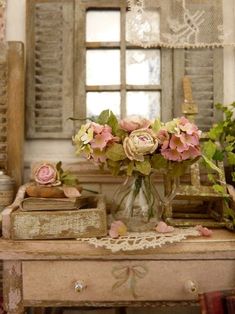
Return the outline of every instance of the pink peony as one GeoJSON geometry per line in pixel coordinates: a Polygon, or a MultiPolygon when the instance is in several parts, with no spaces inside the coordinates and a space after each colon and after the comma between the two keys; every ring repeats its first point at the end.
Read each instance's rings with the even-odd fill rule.
{"type": "Polygon", "coordinates": [[[120,120],[119,124],[122,129],[128,132],[131,132],[138,129],[146,129],[150,126],[151,122],[150,120],[140,117],[136,115],[132,115],[132,116],[127,117],[121,120],[120,120]]]}
{"type": "Polygon", "coordinates": [[[145,155],[154,153],[158,146],[158,142],[153,133],[150,129],[139,129],[130,133],[130,135],[124,139],[123,143],[123,147],[126,155],[130,160],[144,161],[144,157],[145,155]]]}
{"type": "Polygon", "coordinates": [[[122,221],[114,221],[111,225],[111,227],[109,231],[109,234],[111,238],[119,238],[117,237],[122,236],[126,235],[127,231],[127,227],[125,225],[122,221]]]}
{"type": "Polygon", "coordinates": [[[42,185],[46,185],[56,183],[57,181],[57,172],[56,168],[53,164],[49,163],[43,163],[36,167],[35,167],[33,171],[34,179],[36,182],[42,185]]]}

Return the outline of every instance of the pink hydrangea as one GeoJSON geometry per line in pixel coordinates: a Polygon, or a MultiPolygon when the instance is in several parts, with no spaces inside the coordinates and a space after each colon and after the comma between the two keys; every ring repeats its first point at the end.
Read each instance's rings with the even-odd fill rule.
{"type": "Polygon", "coordinates": [[[184,117],[179,118],[181,119],[175,119],[176,125],[174,129],[175,131],[171,133],[168,133],[169,139],[167,137],[165,133],[167,131],[161,131],[160,135],[160,139],[163,138],[162,143],[161,149],[161,153],[163,156],[165,158],[172,161],[178,161],[178,162],[190,159],[193,159],[201,155],[201,149],[200,151],[199,141],[201,133],[202,132],[198,130],[197,126],[184,117]]]}

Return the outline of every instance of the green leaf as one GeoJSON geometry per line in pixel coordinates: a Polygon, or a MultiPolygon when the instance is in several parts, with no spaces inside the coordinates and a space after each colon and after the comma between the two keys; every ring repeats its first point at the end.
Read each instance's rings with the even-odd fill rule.
{"type": "Polygon", "coordinates": [[[208,133],[209,138],[213,140],[214,140],[218,139],[223,132],[223,122],[221,122],[213,126],[208,133]]]}
{"type": "Polygon", "coordinates": [[[222,186],[218,184],[217,184],[213,185],[213,187],[214,191],[220,194],[226,194],[225,188],[222,186]]]}
{"type": "Polygon", "coordinates": [[[97,123],[102,124],[102,125],[107,124],[108,121],[112,112],[112,110],[111,112],[108,108],[107,110],[102,111],[98,117],[97,119],[97,123]]]}
{"type": "Polygon", "coordinates": [[[113,161],[117,161],[124,160],[126,158],[126,154],[125,153],[122,145],[117,143],[114,143],[111,147],[107,149],[106,154],[107,158],[113,160],[113,161]]]}
{"type": "Polygon", "coordinates": [[[226,142],[230,143],[231,141],[234,145],[235,141],[235,136],[232,136],[230,133],[228,136],[227,134],[225,141],[226,139],[226,142]]]}
{"type": "Polygon", "coordinates": [[[202,157],[207,165],[213,170],[214,170],[220,174],[221,176],[222,174],[222,170],[215,165],[211,160],[204,155],[202,155],[202,157]]]}
{"type": "Polygon", "coordinates": [[[228,163],[231,165],[235,165],[235,153],[231,152],[228,152],[227,156],[228,160],[228,163]]]}
{"type": "Polygon", "coordinates": [[[225,151],[228,152],[233,152],[235,149],[234,143],[231,144],[227,145],[226,144],[225,151]]]}
{"type": "Polygon", "coordinates": [[[173,177],[177,177],[181,176],[185,173],[187,169],[192,163],[191,161],[185,161],[183,162],[171,162],[171,167],[168,173],[169,173],[169,176],[173,177]]]}
{"type": "Polygon", "coordinates": [[[60,161],[56,164],[56,168],[59,173],[62,169],[62,162],[60,161]]]}
{"type": "Polygon", "coordinates": [[[167,161],[163,156],[159,154],[156,154],[152,156],[151,161],[152,168],[157,169],[157,170],[162,168],[166,168],[167,166],[167,161]]]}
{"type": "Polygon", "coordinates": [[[224,157],[224,153],[221,151],[217,149],[215,152],[215,154],[213,156],[213,160],[218,161],[223,161],[224,157]]]}
{"type": "Polygon", "coordinates": [[[161,123],[160,119],[155,119],[155,120],[152,126],[152,130],[157,133],[158,133],[161,128],[161,123]]]}
{"type": "Polygon", "coordinates": [[[136,170],[145,175],[149,175],[151,171],[151,165],[149,161],[147,160],[142,161],[144,162],[135,162],[135,166],[136,170]]]}
{"type": "Polygon", "coordinates": [[[217,147],[215,143],[210,140],[208,142],[204,143],[203,148],[203,152],[206,156],[207,158],[212,159],[217,149],[217,147]]]}
{"type": "Polygon", "coordinates": [[[128,164],[127,169],[127,176],[131,176],[133,172],[134,168],[134,161],[132,161],[128,164]]]}
{"type": "Polygon", "coordinates": [[[209,181],[213,183],[217,182],[216,181],[214,175],[209,173],[207,176],[209,181]]]}
{"type": "Polygon", "coordinates": [[[232,181],[235,182],[235,172],[231,172],[232,181]]]}
{"type": "Polygon", "coordinates": [[[107,165],[108,167],[111,171],[112,175],[117,176],[119,174],[120,170],[121,162],[119,161],[107,160],[107,165]]]}

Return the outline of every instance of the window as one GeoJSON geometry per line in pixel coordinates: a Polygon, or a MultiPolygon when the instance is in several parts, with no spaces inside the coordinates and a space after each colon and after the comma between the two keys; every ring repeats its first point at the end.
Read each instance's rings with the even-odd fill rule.
{"type": "MultiPolygon", "coordinates": [[[[28,25],[27,42],[27,134],[28,138],[71,138],[74,126],[68,117],[75,116],[81,118],[89,116],[96,116],[104,109],[110,109],[121,117],[132,114],[138,114],[151,118],[159,115],[164,122],[181,114],[181,105],[183,101],[182,88],[182,79],[184,75],[189,75],[192,80],[193,93],[194,99],[199,107],[198,125],[206,131],[215,120],[214,103],[223,101],[222,85],[223,61],[221,50],[190,50],[182,49],[150,48],[145,49],[131,45],[128,41],[127,1],[123,0],[27,0],[28,12],[27,21],[28,25]]],[[[156,30],[164,31],[169,10],[172,10],[162,1],[154,1],[154,17],[156,30]]]]}
{"type": "MultiPolygon", "coordinates": [[[[95,116],[105,109],[111,109],[114,113],[120,117],[138,113],[148,118],[152,118],[160,115],[161,75],[161,53],[160,49],[138,49],[130,46],[126,40],[128,40],[126,8],[124,7],[118,10],[108,9],[95,10],[95,9],[86,10],[86,108],[87,116],[95,116]]],[[[159,16],[158,12],[156,12],[157,27],[160,28],[159,16]]]]}
{"type": "MultiPolygon", "coordinates": [[[[120,117],[133,114],[139,114],[148,118],[161,117],[166,120],[172,117],[171,102],[171,92],[168,91],[172,89],[172,65],[171,54],[164,49],[157,48],[151,49],[152,48],[145,49],[133,46],[129,43],[128,38],[129,34],[128,29],[128,18],[126,1],[91,1],[78,1],[80,34],[76,51],[77,56],[84,56],[78,62],[77,72],[78,90],[78,95],[83,97],[75,99],[75,106],[76,116],[82,117],[89,116],[97,116],[103,109],[111,109],[114,113],[120,117]],[[163,70],[165,73],[164,82],[162,82],[163,70]]],[[[159,8],[157,6],[153,14],[156,21],[155,25],[157,34],[159,34],[159,29],[162,28],[159,8]]]]}

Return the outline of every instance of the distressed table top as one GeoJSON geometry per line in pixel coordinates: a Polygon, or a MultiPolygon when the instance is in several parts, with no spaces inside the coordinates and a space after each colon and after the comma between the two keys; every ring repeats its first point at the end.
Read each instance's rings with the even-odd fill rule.
{"type": "Polygon", "coordinates": [[[122,252],[112,253],[108,250],[103,248],[95,248],[94,246],[74,240],[19,240],[17,241],[0,239],[0,259],[5,260],[72,260],[95,259],[102,259],[106,260],[115,259],[127,259],[166,260],[183,259],[181,260],[198,259],[219,259],[235,259],[235,234],[226,230],[214,230],[212,237],[192,237],[179,243],[168,244],[158,248],[127,252],[122,252]]]}

